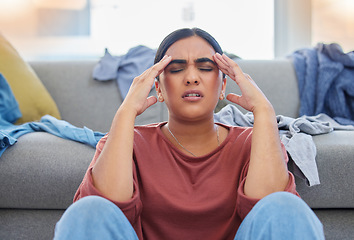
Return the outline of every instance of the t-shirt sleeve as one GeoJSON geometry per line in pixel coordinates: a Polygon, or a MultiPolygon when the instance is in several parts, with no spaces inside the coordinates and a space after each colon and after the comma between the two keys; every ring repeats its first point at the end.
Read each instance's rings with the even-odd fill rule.
{"type": "Polygon", "coordinates": [[[134,170],[134,184],[133,182],[134,190],[133,197],[129,200],[124,202],[118,202],[111,199],[102,194],[93,184],[92,171],[93,166],[101,152],[105,143],[107,139],[107,134],[99,142],[96,147],[96,152],[90,165],[74,197],[74,202],[84,197],[94,195],[102,197],[107,199],[112,202],[119,207],[131,223],[134,224],[140,214],[142,206],[140,198],[139,188],[136,179],[136,174],[134,161],[132,164],[134,164],[133,168],[134,170]]]}
{"type": "MultiPolygon", "coordinates": [[[[247,216],[247,214],[251,211],[253,207],[260,199],[254,198],[249,197],[245,195],[244,190],[245,181],[248,168],[248,164],[244,169],[243,174],[244,172],[244,177],[241,182],[238,188],[238,194],[237,201],[236,205],[239,216],[243,219],[247,216]]],[[[295,179],[292,173],[288,171],[289,176],[289,180],[287,186],[283,191],[292,193],[300,197],[296,190],[295,179]]],[[[288,157],[285,148],[282,143],[282,149],[285,157],[285,161],[288,162],[288,157]]]]}

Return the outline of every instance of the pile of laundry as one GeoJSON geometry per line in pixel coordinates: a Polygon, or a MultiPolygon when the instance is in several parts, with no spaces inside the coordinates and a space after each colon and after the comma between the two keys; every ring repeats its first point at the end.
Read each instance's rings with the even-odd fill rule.
{"type": "Polygon", "coordinates": [[[322,113],[326,114],[338,122],[345,125],[354,125],[354,50],[348,53],[344,53],[341,47],[337,43],[327,44],[319,43],[316,47],[300,49],[289,56],[293,61],[298,81],[298,85],[300,96],[300,116],[304,115],[313,116],[322,113]]]}
{"type": "MultiPolygon", "coordinates": [[[[315,116],[304,116],[297,118],[293,118],[280,115],[276,116],[281,141],[284,145],[286,150],[292,161],[289,163],[294,174],[306,181],[308,186],[312,186],[320,184],[320,181],[315,156],[316,158],[316,147],[312,137],[316,135],[329,133],[335,130],[343,130],[354,131],[354,126],[350,125],[341,125],[325,114],[322,113],[315,116]]],[[[244,115],[235,105],[227,105],[214,115],[215,122],[221,123],[234,126],[253,127],[254,119],[253,113],[249,112],[244,115]]]]}

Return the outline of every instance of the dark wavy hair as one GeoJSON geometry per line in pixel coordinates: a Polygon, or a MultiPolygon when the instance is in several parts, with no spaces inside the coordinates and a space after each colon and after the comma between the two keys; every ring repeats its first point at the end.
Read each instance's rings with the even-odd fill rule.
{"type": "MultiPolygon", "coordinates": [[[[212,36],[207,32],[201,29],[197,28],[182,28],[184,29],[179,29],[174,31],[165,37],[164,39],[157,50],[155,57],[154,64],[158,62],[163,58],[166,53],[166,52],[170,46],[179,40],[194,36],[198,36],[202,38],[208,42],[213,48],[217,53],[223,54],[222,48],[220,46],[213,36],[212,36]]],[[[223,78],[225,78],[225,74],[223,74],[223,78]]]]}

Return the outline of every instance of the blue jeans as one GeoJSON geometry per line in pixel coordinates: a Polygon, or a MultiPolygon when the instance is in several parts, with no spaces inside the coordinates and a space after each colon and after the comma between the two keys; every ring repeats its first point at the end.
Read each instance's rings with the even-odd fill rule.
{"type": "MultiPolygon", "coordinates": [[[[323,226],[312,210],[308,207],[304,201],[292,194],[284,192],[277,192],[269,195],[258,202],[253,208],[243,221],[237,232],[235,239],[250,239],[254,240],[261,239],[299,239],[303,240],[310,239],[324,239],[323,226]]],[[[108,239],[137,240],[138,238],[133,228],[125,216],[118,207],[111,202],[103,198],[95,196],[89,196],[78,201],[69,207],[56,226],[54,240],[69,239],[108,239]]]]}

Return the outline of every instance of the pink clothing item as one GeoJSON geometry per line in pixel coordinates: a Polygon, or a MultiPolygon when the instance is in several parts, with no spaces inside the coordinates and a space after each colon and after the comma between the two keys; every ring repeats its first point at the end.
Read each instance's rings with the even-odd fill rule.
{"type": "MultiPolygon", "coordinates": [[[[140,239],[234,239],[237,230],[242,221],[259,199],[253,199],[246,196],[243,191],[250,158],[252,128],[223,126],[229,129],[229,134],[219,147],[208,154],[200,157],[192,157],[185,154],[173,145],[162,133],[161,128],[166,122],[135,127],[133,165],[134,163],[134,194],[131,200],[126,202],[114,202],[123,212],[131,223],[140,239]]],[[[104,146],[108,136],[107,134],[98,144],[96,153],[90,166],[75,196],[74,201],[89,195],[98,195],[104,197],[95,187],[92,180],[92,167],[104,146]]],[[[293,174],[289,173],[289,182],[285,190],[297,195],[293,174]]]]}

